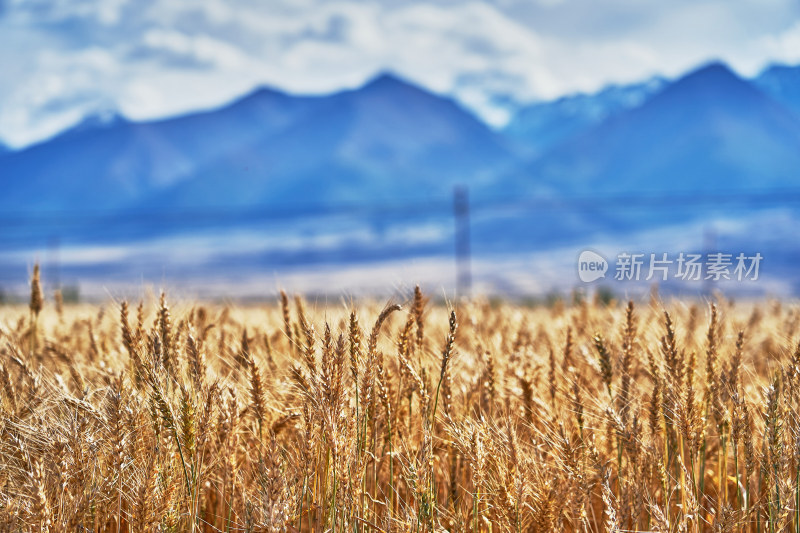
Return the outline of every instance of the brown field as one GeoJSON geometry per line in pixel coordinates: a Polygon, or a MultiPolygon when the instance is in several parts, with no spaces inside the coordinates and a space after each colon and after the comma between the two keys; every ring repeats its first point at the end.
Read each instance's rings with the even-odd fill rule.
{"type": "Polygon", "coordinates": [[[599,303],[526,307],[477,299],[450,307],[429,304],[420,291],[398,306],[366,303],[320,306],[284,297],[271,306],[242,308],[161,301],[68,307],[42,300],[35,283],[30,307],[0,307],[0,531],[150,532],[155,531],[451,531],[455,532],[644,531],[799,531],[800,373],[800,309],[775,302],[735,304],[718,296],[714,305],[686,302],[599,303]]]}

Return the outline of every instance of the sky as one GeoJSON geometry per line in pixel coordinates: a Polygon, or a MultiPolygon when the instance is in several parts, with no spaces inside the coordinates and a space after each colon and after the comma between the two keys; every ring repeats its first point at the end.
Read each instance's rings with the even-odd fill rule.
{"type": "Polygon", "coordinates": [[[570,93],[594,91],[610,83],[635,82],[656,75],[674,77],[710,60],[724,60],[743,76],[753,76],[770,63],[800,64],[800,0],[499,0],[487,1],[405,0],[0,0],[0,141],[17,148],[46,138],[93,114],[118,113],[138,121],[216,107],[264,84],[295,93],[322,93],[357,87],[381,71],[391,71],[434,92],[452,96],[498,128],[509,119],[509,105],[551,99],[570,93]]]}

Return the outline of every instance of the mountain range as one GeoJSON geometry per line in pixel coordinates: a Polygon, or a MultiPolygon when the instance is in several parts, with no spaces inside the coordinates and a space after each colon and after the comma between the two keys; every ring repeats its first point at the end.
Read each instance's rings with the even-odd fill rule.
{"type": "Polygon", "coordinates": [[[800,114],[800,68],[786,65],[772,65],[766,69],[757,77],[753,81],[755,85],[788,108],[800,114]]]}
{"type": "Polygon", "coordinates": [[[457,182],[471,187],[479,194],[503,195],[503,191],[550,195],[586,193],[656,192],[791,187],[800,158],[800,67],[772,66],[753,80],[742,79],[721,63],[707,64],[673,81],[656,77],[641,83],[608,87],[594,94],[578,94],[525,107],[500,131],[493,130],[451,99],[426,91],[391,74],[383,74],[359,88],[322,96],[293,95],[263,87],[221,108],[161,120],[134,122],[112,113],[87,117],[83,122],[49,140],[15,151],[0,149],[0,178],[5,190],[0,207],[8,212],[193,208],[236,209],[276,204],[320,206],[368,201],[407,202],[446,197],[457,182]]]}
{"type": "MultiPolygon", "coordinates": [[[[475,253],[502,253],[567,245],[595,235],[622,239],[631,228],[656,228],[726,213],[726,207],[713,202],[718,195],[739,196],[742,218],[761,207],[750,195],[756,191],[791,191],[796,187],[800,165],[800,67],[772,66],[753,79],[743,79],[722,63],[714,61],[673,80],[658,77],[630,85],[611,86],[593,94],[579,94],[523,107],[503,130],[491,128],[451,98],[429,92],[397,76],[384,73],[358,88],[320,96],[294,95],[265,86],[220,108],[159,120],[136,122],[110,112],[94,115],[49,140],[17,150],[0,152],[0,207],[7,221],[0,230],[0,242],[22,246],[27,238],[43,238],[57,233],[82,242],[151,238],[177,231],[204,232],[221,226],[209,213],[233,214],[226,227],[256,227],[265,214],[276,217],[306,213],[339,213],[340,219],[322,221],[322,230],[359,232],[358,224],[342,222],[341,215],[358,219],[379,237],[413,222],[435,237],[423,246],[416,230],[411,232],[414,244],[375,245],[373,258],[387,254],[447,253],[452,225],[450,199],[455,185],[467,186],[474,209],[473,241],[475,253]],[[624,197],[650,197],[651,204],[625,204],[624,197]],[[708,197],[705,205],[668,199],[708,197]],[[64,214],[84,219],[66,228],[64,214]],[[130,231],[114,233],[115,224],[127,223],[130,231]]],[[[345,239],[346,258],[359,256],[354,241],[345,239]]],[[[305,235],[316,229],[287,229],[305,235]]]]}
{"type": "Polygon", "coordinates": [[[638,106],[618,113],[566,140],[519,171],[519,177],[536,176],[538,182],[531,184],[531,192],[545,190],[553,194],[581,194],[589,191],[593,194],[617,195],[638,192],[650,194],[729,192],[790,188],[797,182],[800,165],[800,118],[754,85],[738,77],[722,63],[714,63],[697,70],[669,84],[638,106]]]}
{"type": "Polygon", "coordinates": [[[553,146],[577,133],[601,122],[612,115],[638,106],[668,83],[664,77],[654,77],[646,81],[627,85],[611,85],[593,94],[579,93],[565,96],[552,101],[539,102],[523,107],[517,111],[508,125],[504,128],[503,133],[517,143],[518,147],[532,156],[540,155],[553,146]]]}
{"type": "Polygon", "coordinates": [[[7,192],[0,200],[0,207],[7,210],[42,211],[196,208],[237,208],[280,203],[299,204],[401,199],[412,201],[448,193],[457,181],[473,182],[516,161],[506,139],[450,100],[429,93],[391,75],[381,75],[360,89],[321,97],[295,96],[264,87],[220,109],[152,122],[132,122],[121,117],[91,118],[50,140],[0,157],[0,178],[7,192]]]}
{"type": "Polygon", "coordinates": [[[431,197],[447,197],[458,182],[475,183],[503,168],[510,168],[516,158],[505,139],[450,100],[430,94],[394,76],[382,75],[358,90],[341,92],[315,101],[287,126],[261,135],[218,157],[186,179],[153,194],[152,206],[213,207],[223,205],[237,208],[279,204],[324,206],[373,202],[415,202],[431,197]]]}

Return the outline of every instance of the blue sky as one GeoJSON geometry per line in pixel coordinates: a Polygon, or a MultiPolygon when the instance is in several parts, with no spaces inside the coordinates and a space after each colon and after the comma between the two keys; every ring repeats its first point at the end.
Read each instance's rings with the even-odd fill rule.
{"type": "Polygon", "coordinates": [[[52,135],[93,112],[116,110],[133,119],[148,119],[219,105],[263,83],[299,93],[320,93],[357,86],[379,71],[391,70],[434,91],[452,95],[492,123],[500,126],[508,117],[505,106],[497,104],[505,97],[521,102],[553,98],[570,92],[595,90],[608,83],[636,81],[657,74],[674,76],[707,60],[723,59],[745,76],[754,75],[769,62],[800,63],[800,3],[796,0],[523,0],[468,1],[428,0],[0,0],[0,139],[13,146],[21,146],[52,135]]]}

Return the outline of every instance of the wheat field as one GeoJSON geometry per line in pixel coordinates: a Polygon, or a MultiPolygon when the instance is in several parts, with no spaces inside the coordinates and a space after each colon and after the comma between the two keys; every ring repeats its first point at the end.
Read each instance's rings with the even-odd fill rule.
{"type": "Polygon", "coordinates": [[[143,303],[110,302],[102,306],[64,306],[58,297],[45,303],[35,270],[29,305],[0,307],[0,531],[72,532],[449,531],[453,532],[800,531],[800,401],[800,308],[772,300],[739,304],[718,296],[711,301],[579,302],[531,307],[476,298],[450,305],[430,302],[419,288],[399,303],[353,302],[319,304],[281,293],[273,304],[241,307],[169,300],[164,293],[143,303]]]}

